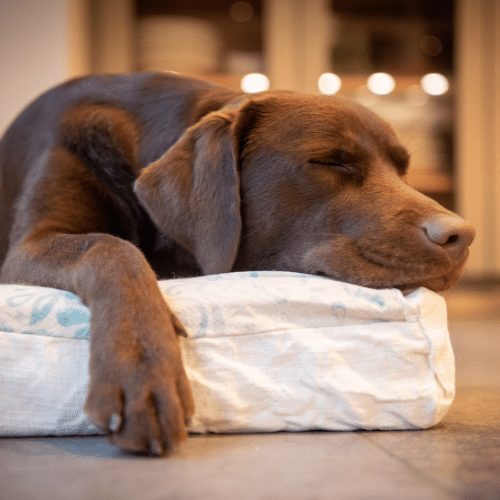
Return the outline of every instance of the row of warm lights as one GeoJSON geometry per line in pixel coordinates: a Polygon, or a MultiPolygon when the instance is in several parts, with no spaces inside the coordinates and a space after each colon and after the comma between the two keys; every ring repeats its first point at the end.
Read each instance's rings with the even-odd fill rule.
{"type": "MultiPolygon", "coordinates": [[[[388,95],[395,89],[396,83],[394,77],[387,73],[379,72],[369,76],[367,80],[367,87],[373,94],[380,95],[388,95]]],[[[443,75],[439,73],[430,73],[423,76],[420,82],[422,90],[426,93],[432,96],[437,96],[445,94],[449,88],[449,83],[447,78],[443,75]]],[[[251,73],[244,76],[241,81],[241,87],[244,92],[249,93],[255,93],[264,91],[269,89],[270,85],[270,80],[266,75],[259,73],[251,73]]],[[[323,73],[318,80],[318,88],[321,93],[328,95],[334,95],[342,88],[342,81],[340,77],[333,73],[323,73]]]]}

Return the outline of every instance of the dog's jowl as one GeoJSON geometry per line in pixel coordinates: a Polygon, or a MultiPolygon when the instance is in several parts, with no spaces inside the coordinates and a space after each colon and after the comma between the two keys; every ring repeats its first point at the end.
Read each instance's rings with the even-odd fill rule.
{"type": "Polygon", "coordinates": [[[272,91],[249,97],[208,83],[167,74],[142,74],[130,76],[98,76],[74,80],[44,94],[23,111],[7,131],[0,143],[0,247],[1,281],[56,287],[75,292],[91,309],[90,385],[85,408],[92,421],[108,432],[112,442],[124,449],[155,454],[165,454],[186,436],[185,425],[195,409],[176,337],[179,328],[156,284],[156,279],[244,270],[285,270],[316,274],[372,287],[447,289],[460,277],[475,232],[471,225],[406,184],[405,176],[410,158],[389,125],[362,106],[342,99],[272,91]]]}

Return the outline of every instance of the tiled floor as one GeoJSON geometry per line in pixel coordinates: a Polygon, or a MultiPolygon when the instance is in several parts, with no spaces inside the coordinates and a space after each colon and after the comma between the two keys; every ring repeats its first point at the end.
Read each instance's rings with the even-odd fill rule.
{"type": "Polygon", "coordinates": [[[318,433],[192,437],[175,456],[165,459],[153,459],[125,455],[108,445],[104,438],[0,439],[0,499],[236,499],[256,498],[265,499],[395,498],[400,499],[456,498],[471,499],[500,499],[500,288],[480,286],[457,290],[449,295],[450,327],[457,363],[457,398],[445,420],[434,429],[423,431],[389,432],[318,433]]]}

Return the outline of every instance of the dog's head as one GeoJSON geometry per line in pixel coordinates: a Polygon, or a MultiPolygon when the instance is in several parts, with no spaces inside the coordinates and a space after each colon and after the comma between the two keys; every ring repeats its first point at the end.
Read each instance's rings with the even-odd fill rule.
{"type": "Polygon", "coordinates": [[[250,99],[239,106],[208,114],[184,133],[177,143],[158,160],[144,170],[135,184],[136,193],[158,227],[194,254],[204,274],[249,269],[287,270],[322,275],[366,286],[408,288],[422,285],[437,290],[448,288],[461,274],[474,234],[473,228],[459,217],[408,186],[405,180],[409,157],[390,126],[363,106],[333,97],[306,96],[287,92],[272,92],[250,99]]]}

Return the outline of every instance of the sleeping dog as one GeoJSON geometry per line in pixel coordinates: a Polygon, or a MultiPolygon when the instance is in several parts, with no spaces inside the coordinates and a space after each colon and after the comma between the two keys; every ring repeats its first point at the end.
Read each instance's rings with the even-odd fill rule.
{"type": "Polygon", "coordinates": [[[409,158],[390,126],[363,106],[342,99],[273,91],[249,97],[208,83],[169,74],[140,74],[129,76],[97,76],[73,80],[46,93],[30,104],[8,129],[0,144],[0,247],[1,281],[55,287],[75,292],[91,310],[90,382],[85,409],[90,418],[108,433],[112,442],[124,449],[160,455],[170,450],[186,436],[185,424],[195,410],[175,335],[183,331],[158,290],[156,279],[246,270],[284,270],[315,274],[366,286],[409,288],[422,286],[441,291],[455,282],[460,275],[475,233],[471,225],[405,184],[409,158]]]}

